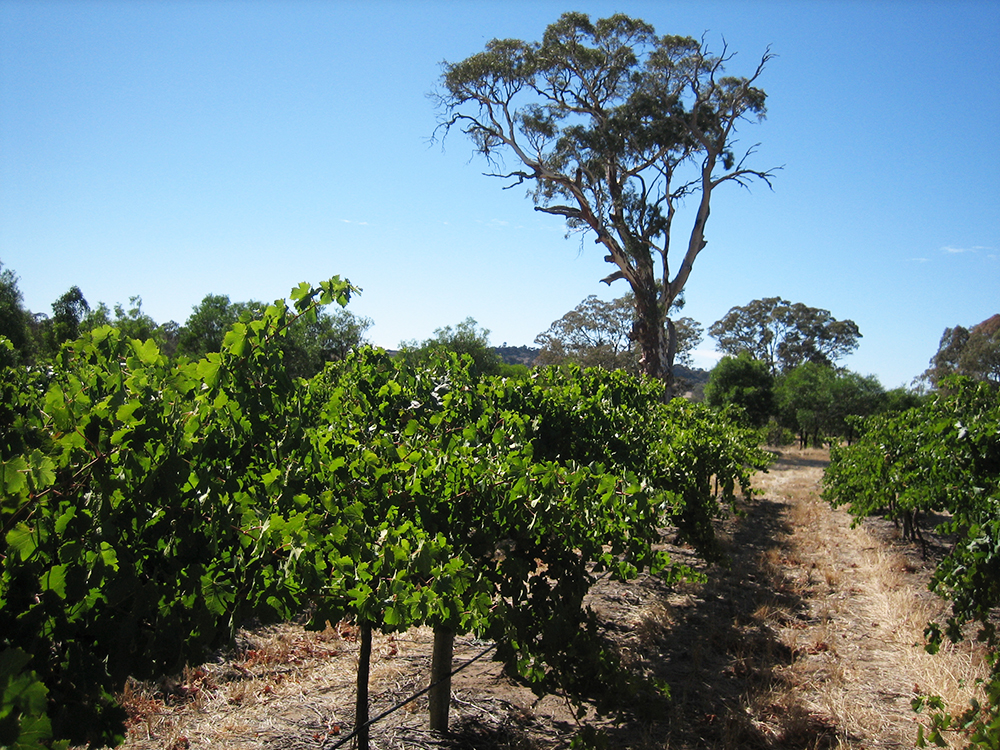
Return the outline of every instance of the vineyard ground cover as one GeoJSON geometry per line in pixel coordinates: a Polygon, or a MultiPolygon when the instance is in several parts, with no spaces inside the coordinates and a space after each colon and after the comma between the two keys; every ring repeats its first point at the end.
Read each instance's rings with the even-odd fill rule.
{"type": "MultiPolygon", "coordinates": [[[[719,534],[734,565],[707,569],[707,583],[668,589],[646,575],[626,584],[603,579],[588,598],[621,653],[623,668],[642,670],[671,684],[672,700],[649,706],[647,713],[621,724],[587,719],[603,730],[609,748],[912,748],[916,725],[909,705],[915,687],[956,700],[966,699],[959,681],[971,685],[983,669],[978,655],[967,647],[950,647],[931,657],[919,645],[927,618],[939,616],[945,607],[925,588],[934,560],[922,560],[919,549],[901,544],[891,523],[872,521],[855,530],[846,511],[832,509],[818,497],[819,481],[827,459],[825,450],[784,450],[770,472],[757,478],[764,495],[743,507],[744,516],[720,522],[719,534]]],[[[328,748],[351,730],[357,646],[356,630],[342,625],[316,634],[290,624],[242,632],[238,650],[160,684],[131,684],[124,701],[132,714],[127,749],[223,747],[230,748],[328,748]]],[[[578,729],[571,707],[556,695],[541,699],[500,675],[500,665],[485,658],[454,677],[450,738],[435,737],[426,730],[426,696],[372,727],[372,745],[379,748],[512,748],[538,750],[565,747],[578,729]]],[[[371,687],[373,716],[421,689],[428,674],[433,636],[428,627],[375,638],[371,687]]],[[[480,653],[486,645],[467,636],[455,641],[456,666],[480,653]]],[[[668,547],[677,560],[698,564],[687,549],[668,547]]]]}

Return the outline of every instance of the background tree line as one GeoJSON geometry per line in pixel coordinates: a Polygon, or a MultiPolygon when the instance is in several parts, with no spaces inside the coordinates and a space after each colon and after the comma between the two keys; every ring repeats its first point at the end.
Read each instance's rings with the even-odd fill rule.
{"type": "MultiPolygon", "coordinates": [[[[707,330],[724,356],[712,371],[703,395],[710,405],[740,409],[747,424],[759,427],[772,423],[773,439],[780,439],[782,429],[796,433],[803,444],[829,435],[853,440],[852,418],[908,408],[919,402],[926,388],[935,389],[944,378],[957,374],[1000,385],[1000,313],[970,328],[959,325],[945,330],[927,371],[914,381],[916,388],[885,389],[875,376],[851,372],[837,363],[856,349],[862,335],[854,320],[837,320],[829,311],[773,296],[736,306],[707,330]]],[[[141,297],[131,297],[128,304],[90,306],[79,287],[73,286],[52,304],[52,316],[25,309],[16,273],[0,264],[0,334],[12,341],[17,359],[24,363],[49,361],[64,343],[103,324],[120,329],[128,338],[152,339],[166,355],[196,358],[221,349],[225,332],[238,320],[260,318],[267,306],[259,301],[234,302],[226,295],[206,294],[182,326],[172,321],[160,325],[143,311],[141,297]]],[[[536,349],[491,345],[488,330],[469,317],[455,325],[442,326],[426,339],[401,342],[399,355],[413,362],[428,360],[435,351],[446,350],[470,356],[476,374],[523,376],[531,365],[567,365],[641,373],[641,345],[634,336],[635,304],[632,291],[607,302],[591,294],[535,338],[536,349]]],[[[285,340],[285,355],[295,376],[311,377],[329,361],[342,360],[350,350],[365,342],[372,320],[340,309],[332,313],[321,311],[313,322],[298,321],[285,340]]],[[[685,302],[681,295],[671,309],[678,338],[676,363],[690,368],[694,349],[703,341],[704,328],[690,317],[677,317],[685,302]]]]}
{"type": "Polygon", "coordinates": [[[1000,313],[995,315],[968,329],[960,325],[945,330],[940,341],[938,352],[930,359],[930,366],[922,377],[930,385],[937,388],[945,378],[954,375],[962,375],[978,381],[988,382],[995,386],[1000,386],[1000,313]]]}
{"type": "Polygon", "coordinates": [[[855,321],[835,319],[829,311],[771,296],[734,307],[721,319],[710,326],[709,333],[717,342],[717,349],[725,354],[712,372],[704,395],[710,405],[735,409],[745,422],[756,427],[768,427],[768,442],[784,442],[789,431],[797,433],[801,445],[818,442],[824,437],[834,435],[852,439],[851,417],[866,416],[888,405],[888,395],[875,376],[863,376],[835,366],[838,360],[856,350],[861,334],[855,321]]]}
{"type": "Polygon", "coordinates": [[[855,350],[862,335],[852,320],[837,320],[827,311],[774,297],[753,301],[741,307],[734,307],[708,330],[725,356],[712,371],[704,398],[713,406],[736,408],[748,424],[759,427],[770,425],[771,440],[780,440],[785,429],[796,433],[802,446],[826,439],[842,439],[850,443],[857,437],[857,420],[876,414],[904,411],[927,400],[927,388],[939,390],[950,375],[961,375],[996,386],[1000,384],[1000,315],[996,315],[969,329],[959,326],[946,329],[928,370],[914,381],[915,388],[885,389],[875,376],[858,374],[837,365],[837,361],[855,350]]]}
{"type": "MultiPolygon", "coordinates": [[[[112,309],[102,302],[92,308],[78,286],[74,286],[52,303],[52,315],[25,309],[16,273],[0,264],[0,334],[10,339],[14,346],[14,355],[21,364],[49,362],[57,355],[62,345],[100,326],[109,325],[120,330],[125,337],[143,341],[153,340],[165,355],[198,359],[211,352],[220,352],[225,334],[237,321],[261,318],[269,305],[258,301],[234,302],[226,295],[208,294],[196,305],[183,325],[174,322],[158,323],[142,309],[142,299],[137,296],[131,297],[128,306],[117,304],[112,309]]],[[[372,325],[372,320],[341,308],[331,312],[321,310],[314,320],[300,319],[291,326],[283,342],[283,355],[294,377],[310,377],[322,369],[326,362],[342,360],[350,350],[365,342],[365,334],[372,325]]]]}

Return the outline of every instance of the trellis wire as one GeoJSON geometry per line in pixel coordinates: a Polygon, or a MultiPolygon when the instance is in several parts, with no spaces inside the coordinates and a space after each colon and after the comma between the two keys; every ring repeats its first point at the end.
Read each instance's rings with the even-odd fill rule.
{"type": "MultiPolygon", "coordinates": [[[[365,724],[355,727],[351,733],[341,739],[335,744],[330,746],[329,750],[336,750],[356,736],[361,729],[369,727],[407,705],[428,692],[441,683],[455,675],[496,648],[497,644],[493,643],[483,651],[470,659],[441,679],[429,685],[413,695],[375,717],[368,720],[365,724]]],[[[320,750],[325,750],[327,742],[323,741],[320,750]]]]}

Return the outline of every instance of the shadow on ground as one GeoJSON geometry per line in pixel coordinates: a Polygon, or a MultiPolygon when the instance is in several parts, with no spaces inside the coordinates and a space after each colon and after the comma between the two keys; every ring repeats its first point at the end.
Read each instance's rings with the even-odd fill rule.
{"type": "MultiPolygon", "coordinates": [[[[595,589],[599,615],[607,624],[607,634],[621,652],[622,666],[669,685],[670,696],[651,693],[640,699],[632,697],[610,721],[590,723],[600,727],[600,737],[593,738],[593,747],[646,749],[659,748],[757,748],[798,750],[824,748],[836,745],[836,728],[797,703],[783,681],[783,671],[795,658],[773,626],[808,620],[804,604],[784,575],[782,561],[788,555],[782,541],[788,536],[787,504],[774,498],[750,501],[741,510],[741,517],[727,521],[719,531],[731,564],[709,567],[706,583],[672,588],[653,578],[642,578],[627,585],[601,582],[595,589]],[[621,615],[625,607],[630,607],[631,619],[621,615]]],[[[490,728],[474,723],[457,726],[445,746],[451,748],[514,748],[567,747],[577,728],[564,725],[565,737],[541,739],[529,726],[508,723],[490,728]]],[[[797,465],[813,465],[809,459],[797,465]]],[[[795,466],[796,458],[785,462],[795,466]]]]}
{"type": "Polygon", "coordinates": [[[784,578],[782,568],[775,562],[787,556],[782,541],[789,533],[786,503],[765,498],[742,507],[743,516],[729,523],[729,534],[722,533],[731,564],[710,568],[707,583],[691,590],[682,602],[670,596],[671,627],[662,632],[643,656],[653,675],[671,685],[671,700],[661,702],[656,715],[629,722],[609,731],[610,747],[662,747],[667,741],[670,747],[753,748],[812,748],[828,746],[834,737],[825,723],[811,720],[804,708],[788,702],[787,691],[782,690],[782,668],[790,665],[795,657],[772,626],[806,618],[803,602],[784,578]]]}
{"type": "Polygon", "coordinates": [[[811,458],[789,452],[779,451],[775,460],[771,466],[772,470],[783,470],[798,468],[816,468],[823,469],[829,464],[829,460],[822,458],[811,458]]]}

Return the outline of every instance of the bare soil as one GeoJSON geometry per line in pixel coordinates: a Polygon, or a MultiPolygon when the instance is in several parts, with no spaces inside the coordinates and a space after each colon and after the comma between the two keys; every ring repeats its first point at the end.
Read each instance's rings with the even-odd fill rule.
{"type": "MultiPolygon", "coordinates": [[[[527,750],[566,748],[586,724],[600,731],[607,748],[912,748],[917,724],[909,702],[917,692],[940,694],[953,703],[968,700],[976,677],[983,675],[982,656],[969,647],[951,647],[932,657],[922,649],[924,625],[944,612],[944,604],[927,590],[927,582],[942,543],[931,535],[927,560],[918,548],[903,544],[891,523],[877,521],[855,529],[847,512],[832,509],[819,498],[821,475],[828,459],[826,451],[783,449],[769,472],[758,476],[759,496],[743,504],[738,514],[720,522],[719,533],[731,564],[704,567],[706,582],[670,587],[649,576],[625,584],[603,580],[594,587],[589,601],[621,656],[623,667],[669,683],[671,693],[599,718],[591,708],[579,721],[570,702],[561,696],[536,697],[530,690],[504,676],[498,663],[482,657],[452,678],[451,732],[443,737],[427,730],[427,696],[415,700],[371,726],[372,748],[507,748],[527,750]]],[[[343,624],[315,634],[288,624],[242,632],[235,650],[159,684],[130,683],[122,697],[131,717],[127,749],[209,748],[330,749],[343,742],[352,747],[356,630],[343,624]]],[[[398,636],[375,636],[371,689],[373,718],[424,688],[430,672],[432,633],[423,627],[398,636]]],[[[459,667],[491,646],[466,636],[455,640],[454,664],[459,667]]],[[[695,564],[689,549],[668,547],[676,559],[695,564]]]]}

